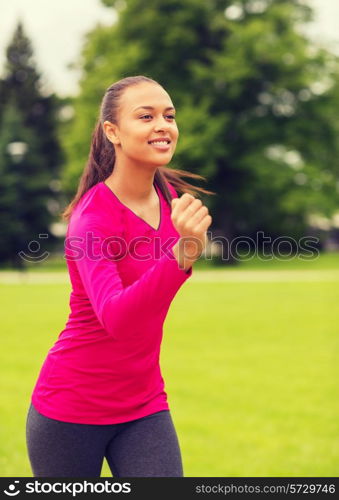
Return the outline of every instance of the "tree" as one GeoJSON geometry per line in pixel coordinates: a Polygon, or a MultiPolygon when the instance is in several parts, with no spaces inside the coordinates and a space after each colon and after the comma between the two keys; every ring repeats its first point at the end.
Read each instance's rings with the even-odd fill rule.
{"type": "Polygon", "coordinates": [[[253,236],[260,230],[272,237],[288,235],[297,239],[306,234],[308,226],[307,217],[312,211],[333,212],[338,204],[338,118],[332,110],[338,98],[335,83],[338,73],[338,60],[326,51],[311,44],[302,31],[301,27],[312,19],[312,11],[303,0],[240,0],[233,3],[226,0],[189,0],[183,3],[178,0],[128,0],[124,1],[104,0],[105,5],[119,10],[118,22],[110,27],[97,27],[88,35],[79,63],[82,74],[79,96],[74,100],[75,118],[69,129],[65,143],[69,164],[65,174],[65,185],[73,191],[88,154],[91,131],[97,117],[99,100],[110,83],[125,76],[144,74],[157,80],[168,90],[177,109],[178,125],[181,132],[172,166],[189,170],[207,176],[208,187],[219,194],[204,200],[213,215],[212,231],[218,229],[230,240],[239,235],[253,236]]]}
{"type": "Polygon", "coordinates": [[[30,41],[25,34],[21,22],[19,22],[7,50],[7,59],[4,76],[0,83],[0,166],[1,176],[0,193],[2,245],[0,255],[0,262],[8,262],[17,267],[23,267],[26,261],[16,254],[20,251],[26,249],[30,242],[39,240],[39,234],[47,234],[48,241],[40,240],[41,246],[51,248],[56,241],[49,228],[59,208],[58,179],[62,155],[57,134],[56,123],[59,101],[55,95],[44,95],[40,75],[36,70],[30,41]]]}

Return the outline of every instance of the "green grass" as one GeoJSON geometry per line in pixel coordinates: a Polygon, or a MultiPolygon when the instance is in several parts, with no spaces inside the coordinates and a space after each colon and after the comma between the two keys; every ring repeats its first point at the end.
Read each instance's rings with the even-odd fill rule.
{"type": "MultiPolygon", "coordinates": [[[[339,468],[339,411],[338,384],[339,374],[339,312],[339,282],[259,282],[231,282],[186,282],[179,291],[171,307],[165,322],[161,364],[172,415],[180,442],[186,476],[240,476],[300,476],[304,477],[337,476],[339,468]]],[[[0,463],[3,476],[32,476],[25,441],[25,423],[32,389],[46,353],[64,327],[68,314],[69,286],[58,284],[14,285],[0,285],[2,309],[2,338],[1,361],[3,385],[1,402],[0,463]]],[[[108,466],[105,461],[101,476],[111,476],[108,466]]]]}
{"type": "Polygon", "coordinates": [[[324,252],[322,253],[316,254],[310,258],[306,258],[299,255],[297,256],[286,256],[278,258],[277,257],[273,258],[269,256],[261,256],[263,255],[255,256],[243,257],[239,263],[239,267],[235,265],[235,268],[248,269],[260,269],[264,270],[268,269],[277,270],[286,270],[291,269],[300,270],[304,269],[306,270],[339,269],[339,252],[324,252]]]}

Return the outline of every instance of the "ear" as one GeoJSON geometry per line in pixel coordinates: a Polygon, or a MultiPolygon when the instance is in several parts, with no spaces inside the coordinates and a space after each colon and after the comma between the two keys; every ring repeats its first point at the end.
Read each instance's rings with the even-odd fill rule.
{"type": "Polygon", "coordinates": [[[105,122],[104,120],[103,126],[105,134],[109,141],[116,145],[120,144],[119,136],[118,135],[117,126],[106,120],[105,122]]]}

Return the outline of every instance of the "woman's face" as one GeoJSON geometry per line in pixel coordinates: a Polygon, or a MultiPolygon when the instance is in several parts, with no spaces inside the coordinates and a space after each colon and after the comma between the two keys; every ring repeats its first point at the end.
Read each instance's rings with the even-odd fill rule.
{"type": "Polygon", "coordinates": [[[138,163],[157,166],[164,165],[170,162],[175,150],[179,133],[175,119],[175,110],[172,102],[166,91],[159,85],[148,82],[143,82],[126,88],[120,99],[117,121],[119,124],[113,124],[107,121],[104,122],[104,128],[107,136],[114,145],[117,160],[128,159],[138,163]],[[155,144],[150,142],[163,139],[166,143],[155,144]]]}

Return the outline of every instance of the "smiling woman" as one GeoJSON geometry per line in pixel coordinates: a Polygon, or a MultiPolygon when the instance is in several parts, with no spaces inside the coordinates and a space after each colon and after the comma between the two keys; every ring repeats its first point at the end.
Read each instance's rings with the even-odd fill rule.
{"type": "Polygon", "coordinates": [[[203,176],[187,171],[165,167],[170,161],[175,151],[179,133],[175,120],[175,107],[169,95],[157,81],[141,75],[133,77],[127,77],[113,84],[107,89],[102,101],[100,111],[100,116],[93,132],[91,146],[88,160],[80,180],[76,195],[61,215],[65,221],[69,219],[73,209],[83,195],[93,186],[99,182],[107,180],[107,185],[115,189],[116,195],[121,189],[122,174],[129,184],[123,182],[126,199],[128,190],[131,198],[138,198],[144,202],[151,194],[153,177],[167,203],[171,204],[172,195],[168,187],[168,182],[179,192],[193,194],[201,193],[210,194],[216,193],[183,181],[182,177],[187,177],[198,180],[206,180],[203,176]],[[140,176],[147,172],[148,179],[146,192],[135,192],[136,180],[135,175],[140,176]],[[150,150],[148,142],[165,138],[171,141],[169,145],[163,149],[152,145],[150,150]],[[151,151],[158,154],[150,155],[151,151]],[[128,165],[124,171],[123,165],[128,165]],[[145,114],[145,110],[152,112],[145,114]]]}
{"type": "Polygon", "coordinates": [[[121,192],[123,187],[125,193],[137,201],[146,202],[148,197],[152,198],[154,194],[152,187],[155,171],[159,167],[170,162],[175,150],[179,133],[173,112],[174,106],[167,92],[159,85],[148,81],[127,87],[120,99],[120,104],[116,120],[112,119],[103,121],[103,128],[107,138],[114,145],[115,155],[115,161],[114,168],[110,176],[106,179],[106,183],[117,193],[121,192]],[[145,114],[146,109],[149,113],[145,114]]]}
{"type": "MultiPolygon", "coordinates": [[[[166,167],[174,154],[179,134],[175,119],[175,109],[170,97],[160,84],[146,77],[139,76],[125,78],[108,88],[102,102],[100,118],[94,132],[88,163],[81,178],[76,196],[64,213],[64,217],[69,220],[65,244],[65,250],[72,288],[70,299],[71,312],[65,327],[48,353],[33,391],[27,419],[27,447],[34,476],[44,477],[99,477],[105,456],[114,477],[183,476],[180,448],[172,419],[159,363],[164,321],[169,307],[177,292],[193,273],[192,267],[206,245],[206,232],[212,219],[203,203],[188,191],[210,192],[181,181],[182,171],[174,171],[166,167]],[[179,200],[175,187],[185,192],[179,200]]],[[[184,173],[190,177],[203,178],[195,174],[184,173]]]]}

